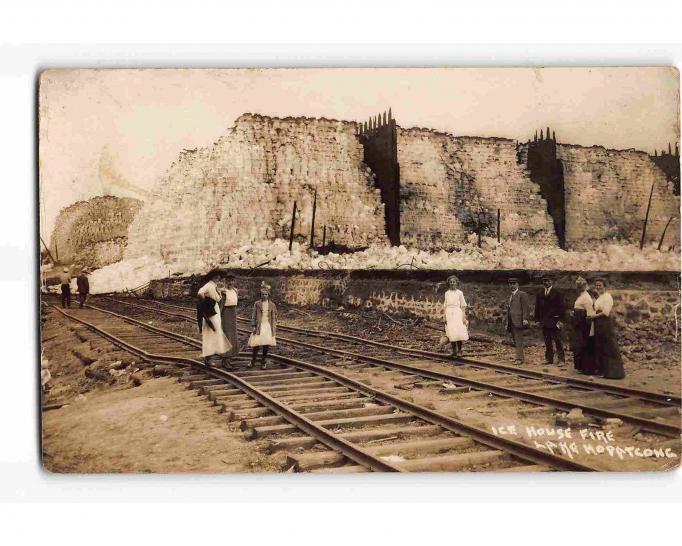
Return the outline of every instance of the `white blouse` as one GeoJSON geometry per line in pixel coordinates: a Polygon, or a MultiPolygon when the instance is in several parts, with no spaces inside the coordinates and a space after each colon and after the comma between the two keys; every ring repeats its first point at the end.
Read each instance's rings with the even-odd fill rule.
{"type": "Polygon", "coordinates": [[[576,300],[574,304],[574,309],[584,309],[589,316],[594,313],[593,299],[587,291],[583,291],[580,295],[576,300]]]}
{"type": "Polygon", "coordinates": [[[614,303],[611,294],[606,292],[598,297],[594,303],[595,312],[601,311],[603,315],[608,317],[612,309],[614,303]]]}
{"type": "Polygon", "coordinates": [[[237,306],[238,302],[238,295],[235,289],[228,288],[223,291],[223,293],[225,296],[225,306],[229,307],[233,306],[237,306]]]}
{"type": "Polygon", "coordinates": [[[217,302],[221,299],[221,298],[217,290],[216,282],[212,281],[208,281],[204,286],[199,289],[198,295],[202,297],[208,297],[212,299],[217,302]]]}
{"type": "Polygon", "coordinates": [[[461,290],[458,289],[454,290],[447,290],[445,294],[445,307],[455,307],[466,308],[467,304],[461,290]]]}

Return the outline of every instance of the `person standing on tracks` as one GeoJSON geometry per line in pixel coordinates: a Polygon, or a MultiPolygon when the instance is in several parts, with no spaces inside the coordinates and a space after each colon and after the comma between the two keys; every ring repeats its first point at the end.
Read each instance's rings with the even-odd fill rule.
{"type": "Polygon", "coordinates": [[[525,330],[529,327],[530,314],[529,295],[519,289],[519,282],[517,278],[513,277],[508,280],[511,292],[507,305],[507,330],[511,333],[515,346],[516,352],[514,361],[517,365],[525,363],[524,352],[524,344],[525,330]]]}
{"type": "Polygon", "coordinates": [[[62,273],[59,274],[59,279],[61,291],[61,302],[62,308],[70,308],[71,302],[71,289],[70,285],[72,276],[71,275],[69,267],[64,266],[62,273]]]}
{"type": "Polygon", "coordinates": [[[594,303],[594,313],[588,316],[588,320],[592,321],[591,331],[594,335],[596,362],[599,373],[606,379],[623,379],[625,375],[624,366],[616,338],[614,325],[611,315],[614,302],[606,287],[606,279],[599,278],[594,280],[594,286],[598,296],[594,303]]]}
{"type": "Polygon", "coordinates": [[[270,286],[264,283],[261,287],[260,293],[261,297],[254,305],[252,316],[252,333],[248,341],[248,346],[252,348],[252,358],[248,367],[254,367],[257,356],[259,347],[262,347],[261,368],[266,369],[266,359],[269,347],[276,346],[276,318],[277,312],[275,304],[270,299],[270,286]]]}
{"type": "Polygon", "coordinates": [[[223,332],[220,317],[219,302],[221,298],[217,288],[217,283],[220,279],[220,271],[214,270],[206,274],[206,282],[198,291],[199,302],[197,309],[201,317],[202,349],[202,356],[206,365],[211,365],[217,361],[229,369],[228,360],[232,346],[223,332]]]}
{"type": "Polygon", "coordinates": [[[237,328],[237,316],[238,294],[235,284],[235,277],[232,275],[226,275],[225,280],[226,286],[221,289],[222,303],[221,320],[223,331],[231,343],[232,348],[229,356],[233,357],[237,355],[239,351],[238,345],[237,328]]]}
{"type": "Polygon", "coordinates": [[[447,281],[449,289],[445,293],[444,309],[445,319],[445,331],[452,348],[451,356],[455,358],[462,355],[462,343],[469,339],[467,327],[468,323],[466,316],[466,309],[467,305],[463,293],[459,288],[459,279],[454,275],[449,277],[447,281]]]}
{"type": "Polygon", "coordinates": [[[542,279],[544,289],[536,295],[535,310],[535,322],[539,323],[542,329],[545,346],[545,362],[548,364],[554,364],[554,346],[556,346],[557,364],[562,365],[565,361],[565,357],[563,344],[561,336],[561,330],[563,327],[564,308],[563,295],[553,287],[553,281],[552,277],[548,275],[544,275],[542,279]]]}
{"type": "Polygon", "coordinates": [[[579,276],[576,280],[576,285],[579,295],[574,304],[572,315],[572,326],[571,347],[573,352],[574,364],[574,369],[579,373],[587,375],[596,375],[597,371],[595,355],[594,333],[591,329],[592,322],[588,320],[588,316],[594,315],[593,299],[588,291],[588,283],[583,277],[579,276]]]}
{"type": "Polygon", "coordinates": [[[89,280],[87,276],[88,270],[87,268],[83,268],[78,276],[76,280],[77,284],[79,305],[80,308],[83,308],[86,300],[89,293],[89,280]]]}

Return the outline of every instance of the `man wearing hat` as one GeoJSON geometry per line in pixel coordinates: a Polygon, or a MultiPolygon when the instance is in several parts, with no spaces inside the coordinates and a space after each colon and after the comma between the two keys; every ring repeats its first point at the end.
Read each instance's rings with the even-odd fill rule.
{"type": "Polygon", "coordinates": [[[78,295],[79,303],[79,307],[82,309],[89,293],[89,281],[87,276],[88,270],[87,268],[83,268],[78,276],[76,280],[79,297],[78,295]]]}
{"type": "Polygon", "coordinates": [[[71,291],[70,287],[71,277],[69,267],[65,266],[63,269],[62,273],[59,274],[59,280],[61,287],[61,304],[63,308],[70,308],[71,302],[71,291]]]}
{"type": "Polygon", "coordinates": [[[508,280],[511,292],[507,305],[507,329],[512,335],[516,349],[515,363],[520,364],[524,363],[524,331],[528,328],[530,319],[529,295],[519,289],[519,280],[513,277],[508,280]]]}
{"type": "Polygon", "coordinates": [[[544,289],[536,296],[535,311],[535,321],[539,323],[542,329],[546,349],[545,352],[545,360],[547,364],[553,364],[554,360],[554,346],[556,346],[556,352],[559,364],[564,363],[565,358],[563,345],[561,338],[562,319],[564,315],[563,295],[552,286],[553,282],[552,276],[544,275],[542,279],[544,289]]]}

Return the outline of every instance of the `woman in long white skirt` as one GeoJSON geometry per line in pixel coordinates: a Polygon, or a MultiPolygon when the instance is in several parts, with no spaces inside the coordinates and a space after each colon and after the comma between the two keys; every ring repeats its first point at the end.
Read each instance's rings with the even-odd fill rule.
{"type": "Polygon", "coordinates": [[[252,357],[251,362],[247,367],[254,367],[257,356],[259,347],[262,347],[261,368],[266,370],[266,359],[269,347],[276,346],[276,306],[270,299],[270,287],[264,283],[261,287],[261,299],[255,302],[252,317],[252,333],[248,341],[248,346],[252,348],[252,357]]]}
{"type": "Polygon", "coordinates": [[[217,271],[212,271],[207,276],[208,281],[199,289],[198,295],[201,300],[199,304],[202,320],[201,324],[202,342],[202,356],[206,365],[210,365],[213,361],[218,360],[222,363],[223,367],[228,368],[227,363],[232,346],[222,330],[221,317],[218,303],[221,298],[217,288],[217,283],[220,279],[220,273],[217,271]]]}
{"type": "Polygon", "coordinates": [[[452,347],[451,357],[457,357],[462,355],[462,342],[469,339],[467,327],[468,323],[466,316],[466,309],[467,305],[462,291],[458,288],[459,284],[459,279],[455,276],[448,277],[448,289],[445,294],[444,308],[445,322],[445,333],[452,347]]]}

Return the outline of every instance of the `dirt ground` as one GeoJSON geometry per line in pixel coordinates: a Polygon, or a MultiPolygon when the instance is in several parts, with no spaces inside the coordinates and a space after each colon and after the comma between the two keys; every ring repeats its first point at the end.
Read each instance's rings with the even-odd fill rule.
{"type": "MultiPolygon", "coordinates": [[[[97,339],[85,329],[48,310],[44,317],[43,337],[45,353],[52,362],[53,386],[46,398],[47,403],[68,402],[68,407],[44,413],[44,448],[46,469],[60,472],[207,472],[282,471],[283,461],[265,454],[257,442],[247,442],[228,426],[224,418],[208,402],[169,378],[156,378],[128,355],[97,339]],[[84,369],[114,367],[114,374],[86,377],[84,369]],[[134,387],[133,376],[143,378],[140,386],[134,387]],[[86,366],[82,357],[96,359],[86,366]]],[[[442,392],[443,385],[426,382],[403,388],[404,377],[374,368],[363,372],[343,370],[343,362],[335,361],[338,371],[429,408],[488,430],[515,425],[517,432],[516,440],[527,443],[552,441],[553,436],[532,439],[525,432],[531,427],[557,432],[561,413],[551,410],[529,411],[530,405],[472,393],[454,394],[442,392]]],[[[348,333],[403,345],[433,350],[440,334],[438,330],[413,323],[410,319],[339,310],[283,307],[280,318],[288,324],[348,333]]],[[[575,458],[607,471],[668,470],[679,465],[679,458],[654,459],[620,458],[606,454],[588,455],[581,453],[575,458]]],[[[663,369],[653,364],[628,362],[628,384],[652,390],[672,390],[671,383],[676,380],[679,393],[679,363],[663,369]],[[653,374],[658,381],[642,385],[653,374]]],[[[669,446],[679,455],[679,441],[643,433],[633,426],[621,425],[608,428],[613,436],[610,445],[645,449],[669,446]]],[[[196,324],[141,311],[137,318],[158,326],[196,337],[196,324]]],[[[490,342],[472,341],[468,346],[471,351],[495,351],[495,360],[512,353],[512,348],[488,333],[477,333],[490,342]]],[[[543,346],[535,345],[528,349],[528,368],[574,375],[570,364],[562,369],[544,365],[543,346]]],[[[446,362],[431,365],[431,369],[456,372],[456,367],[446,362]]],[[[608,430],[594,422],[583,425],[590,432],[608,430]]],[[[579,450],[584,443],[596,445],[600,443],[573,437],[579,450]]]]}
{"type": "Polygon", "coordinates": [[[153,377],[151,369],[141,369],[142,363],[135,363],[135,357],[97,339],[82,327],[68,321],[54,310],[43,314],[43,352],[49,361],[53,380],[43,403],[48,406],[62,405],[58,408],[43,412],[43,462],[45,470],[62,473],[132,472],[281,472],[284,458],[264,454],[258,441],[247,442],[235,425],[228,424],[224,415],[205,398],[179,384],[174,377],[153,377]],[[102,373],[102,369],[112,369],[116,374],[102,373]]]}
{"type": "MultiPolygon", "coordinates": [[[[439,346],[439,338],[444,334],[442,323],[389,316],[382,312],[348,309],[337,309],[333,310],[313,307],[299,308],[282,305],[281,319],[291,325],[354,335],[393,344],[430,351],[448,350],[439,346]]],[[[682,388],[682,375],[680,339],[677,343],[658,343],[647,346],[632,346],[622,352],[627,377],[622,380],[611,380],[580,375],[573,370],[572,355],[565,340],[566,364],[562,366],[545,364],[544,345],[539,331],[532,330],[527,334],[526,361],[524,369],[548,372],[608,384],[620,385],[657,392],[680,395],[682,388]]],[[[470,334],[472,340],[464,343],[465,356],[470,355],[482,360],[501,361],[511,365],[510,358],[514,357],[514,350],[509,337],[481,330],[471,329],[470,334]],[[491,355],[478,357],[478,353],[487,353],[491,355]]]]}

